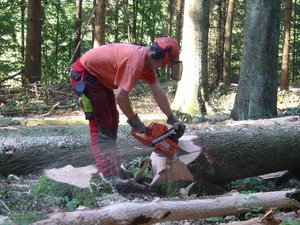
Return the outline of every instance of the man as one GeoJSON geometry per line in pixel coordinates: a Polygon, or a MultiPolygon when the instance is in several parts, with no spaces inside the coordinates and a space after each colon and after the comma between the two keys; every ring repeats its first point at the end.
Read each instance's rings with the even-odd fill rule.
{"type": "Polygon", "coordinates": [[[181,65],[177,60],[179,56],[179,47],[175,40],[166,37],[156,39],[154,44],[146,47],[119,43],[103,45],[92,49],[88,51],[84,54],[73,64],[71,72],[71,81],[75,91],[81,100],[83,109],[89,122],[91,147],[93,152],[98,170],[98,173],[102,173],[105,178],[112,179],[119,176],[122,179],[131,177],[132,174],[121,168],[119,149],[116,144],[119,116],[116,105],[116,102],[128,120],[134,132],[144,133],[147,129],[137,114],[133,111],[129,97],[129,93],[134,87],[138,80],[143,80],[148,83],[155,100],[162,112],[166,115],[168,123],[174,126],[175,129],[184,130],[185,126],[175,117],[171,110],[169,102],[165,93],[159,86],[155,70],[160,67],[167,65],[174,70],[172,75],[178,75],[176,68],[181,65]]]}

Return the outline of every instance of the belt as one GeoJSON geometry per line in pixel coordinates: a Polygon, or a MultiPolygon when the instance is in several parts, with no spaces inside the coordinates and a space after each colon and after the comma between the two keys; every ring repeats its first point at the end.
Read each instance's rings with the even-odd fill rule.
{"type": "Polygon", "coordinates": [[[73,70],[71,70],[70,75],[71,78],[75,80],[76,80],[75,87],[76,92],[78,96],[81,96],[84,91],[86,87],[86,84],[90,86],[94,85],[97,81],[97,79],[96,77],[92,75],[87,71],[85,73],[81,74],[73,70]]]}

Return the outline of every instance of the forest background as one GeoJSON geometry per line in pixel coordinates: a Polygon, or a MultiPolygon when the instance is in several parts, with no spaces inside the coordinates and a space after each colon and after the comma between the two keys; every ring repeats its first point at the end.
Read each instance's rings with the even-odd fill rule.
{"type": "MultiPolygon", "coordinates": [[[[39,109],[34,111],[42,111],[43,107],[49,108],[52,101],[50,95],[57,96],[61,94],[59,90],[66,93],[64,88],[68,87],[68,75],[71,64],[78,57],[89,49],[101,44],[115,42],[123,42],[141,45],[149,45],[159,36],[170,36],[176,38],[178,42],[182,42],[184,11],[184,1],[179,0],[159,1],[99,1],[70,1],[66,0],[48,1],[29,0],[11,1],[0,0],[0,25],[1,29],[0,46],[0,62],[1,112],[5,115],[13,115],[17,113],[16,108],[23,108],[39,109]],[[17,86],[19,95],[9,98],[9,93],[14,93],[17,86]]],[[[207,40],[207,65],[205,95],[211,94],[221,84],[223,89],[228,90],[230,83],[238,83],[240,75],[240,69],[243,52],[247,1],[241,1],[211,0],[213,1],[204,1],[209,10],[207,15],[209,23],[207,40]]],[[[280,12],[280,21],[278,65],[277,77],[280,88],[287,90],[290,85],[299,85],[300,71],[299,36],[300,4],[298,0],[282,1],[280,12]],[[283,52],[288,50],[288,54],[283,52]]],[[[168,92],[175,94],[177,83],[171,82],[165,70],[161,70],[158,75],[161,82],[167,82],[168,92]]],[[[58,107],[77,105],[71,95],[68,101],[61,101],[58,107]]],[[[191,4],[197,4],[202,1],[192,1],[191,4]]],[[[200,114],[207,111],[200,109],[200,114]]],[[[72,91],[68,89],[70,95],[72,91]]]]}

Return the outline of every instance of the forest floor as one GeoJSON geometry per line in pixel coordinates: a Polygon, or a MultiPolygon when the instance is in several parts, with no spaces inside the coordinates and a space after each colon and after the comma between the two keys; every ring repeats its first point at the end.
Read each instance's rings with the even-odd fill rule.
{"type": "MultiPolygon", "coordinates": [[[[0,177],[0,225],[2,217],[2,224],[14,224],[8,222],[4,223],[3,217],[13,218],[16,224],[26,224],[30,221],[40,218],[48,214],[62,210],[74,210],[72,207],[72,200],[65,198],[54,198],[47,196],[38,196],[32,193],[32,189],[37,183],[40,176],[40,172],[24,176],[11,174],[7,177],[0,177]]],[[[211,102],[208,108],[208,119],[204,123],[214,123],[228,119],[232,108],[235,96],[235,90],[225,90],[219,89],[211,95],[211,102]]],[[[282,91],[278,93],[278,108],[279,116],[300,115],[300,95],[290,91],[288,92],[282,91]]],[[[164,118],[152,103],[152,99],[147,92],[140,88],[134,95],[132,99],[134,106],[142,116],[151,113],[151,115],[158,115],[158,118],[164,118]]],[[[149,201],[159,196],[151,195],[132,194],[122,195],[114,193],[101,198],[95,207],[136,200],[149,201]]],[[[186,225],[191,224],[218,224],[221,222],[240,219],[235,217],[227,217],[225,218],[212,218],[208,219],[163,223],[164,224],[182,224],[186,225]]],[[[263,185],[254,178],[246,180],[242,183],[246,192],[250,187],[256,191],[262,190],[267,191],[278,190],[279,187],[271,187],[270,184],[263,185]]],[[[64,116],[83,116],[79,108],[76,107],[69,110],[64,109],[50,110],[46,116],[57,117],[64,116]]],[[[292,178],[287,182],[293,186],[300,186],[300,181],[295,178],[292,178]]],[[[26,117],[38,117],[35,112],[32,114],[28,113],[26,117]]],[[[172,100],[173,94],[172,91],[167,93],[172,100]]],[[[236,185],[241,185],[241,182],[231,185],[231,189],[236,185]]],[[[24,116],[24,114],[15,114],[12,116],[24,116]]],[[[6,116],[2,116],[4,119],[6,116]]]]}

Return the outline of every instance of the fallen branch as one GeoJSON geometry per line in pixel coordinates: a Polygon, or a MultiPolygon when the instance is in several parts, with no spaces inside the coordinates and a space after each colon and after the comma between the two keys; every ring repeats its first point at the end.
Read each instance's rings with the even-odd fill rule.
{"type": "Polygon", "coordinates": [[[98,209],[69,212],[62,212],[53,214],[47,219],[34,222],[32,225],[42,225],[57,224],[64,225],[87,224],[91,225],[96,224],[106,225],[123,224],[152,224],[167,221],[176,221],[190,219],[197,219],[213,217],[219,217],[227,215],[237,215],[241,213],[250,211],[254,208],[260,207],[266,209],[273,207],[281,209],[293,208],[294,207],[290,199],[286,197],[286,194],[292,192],[293,190],[285,191],[258,193],[254,193],[249,195],[234,193],[225,196],[221,196],[214,198],[188,200],[168,201],[137,202],[123,203],[116,204],[98,209]]]}

